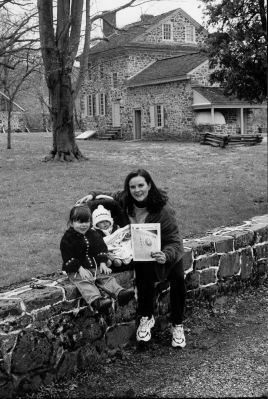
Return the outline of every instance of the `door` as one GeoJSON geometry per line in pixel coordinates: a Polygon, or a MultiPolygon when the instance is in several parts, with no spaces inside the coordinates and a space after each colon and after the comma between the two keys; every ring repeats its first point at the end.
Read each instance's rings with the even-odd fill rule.
{"type": "Polygon", "coordinates": [[[121,126],[120,115],[120,105],[117,101],[116,103],[112,103],[112,123],[113,127],[119,127],[121,126]]]}
{"type": "Polygon", "coordinates": [[[138,110],[134,110],[134,139],[141,139],[141,110],[137,109],[138,110]]]}

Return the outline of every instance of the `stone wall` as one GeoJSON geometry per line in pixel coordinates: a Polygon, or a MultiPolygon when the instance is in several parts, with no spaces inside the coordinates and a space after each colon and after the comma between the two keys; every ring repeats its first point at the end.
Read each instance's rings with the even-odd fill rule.
{"type": "MultiPolygon", "coordinates": [[[[82,369],[93,367],[100,359],[104,359],[107,355],[115,353],[127,344],[131,343],[135,333],[136,299],[132,300],[128,305],[121,307],[114,301],[110,309],[104,314],[94,313],[79,296],[76,289],[63,274],[56,274],[42,279],[31,280],[36,285],[26,284],[7,290],[0,292],[0,398],[8,398],[19,392],[36,390],[41,384],[45,385],[82,369]]],[[[185,253],[184,258],[185,278],[188,295],[188,303],[197,298],[207,299],[212,306],[216,298],[229,291],[234,287],[255,283],[261,284],[267,278],[268,270],[267,262],[268,252],[268,215],[256,217],[238,226],[212,231],[204,237],[184,240],[185,253]]],[[[161,289],[158,285],[156,301],[157,328],[166,328],[168,323],[169,299],[167,286],[161,289]]],[[[127,270],[116,274],[117,279],[125,288],[133,284],[133,271],[127,270]]]]}
{"type": "Polygon", "coordinates": [[[133,119],[132,114],[134,108],[141,110],[141,137],[144,139],[170,138],[185,139],[191,139],[193,134],[193,123],[194,117],[192,107],[192,89],[189,81],[184,81],[155,85],[133,88],[129,88],[125,105],[122,109],[122,129],[124,137],[129,139],[133,139],[133,119]],[[150,122],[150,105],[163,105],[164,109],[164,126],[161,128],[151,127],[150,122]]]}
{"type": "MultiPolygon", "coordinates": [[[[174,56],[176,53],[182,53],[172,49],[148,50],[139,50],[133,49],[130,51],[124,51],[123,53],[112,56],[100,56],[95,60],[93,57],[91,67],[91,80],[86,77],[81,89],[80,96],[80,106],[82,114],[82,128],[85,130],[91,129],[96,130],[101,133],[105,131],[112,123],[112,103],[119,102],[122,109],[128,101],[126,97],[128,94],[126,87],[126,80],[139,72],[158,59],[174,56]],[[86,104],[85,103],[85,96],[90,94],[95,95],[98,93],[105,93],[107,98],[106,109],[106,114],[101,116],[89,116],[85,115],[86,104]],[[117,72],[118,86],[114,89],[112,82],[112,76],[113,72],[117,72]],[[102,75],[100,72],[100,66],[102,66],[102,75]]],[[[126,119],[132,119],[132,108],[130,113],[126,119]]],[[[124,111],[122,115],[124,118],[124,111]]]]}
{"type": "MultiPolygon", "coordinates": [[[[160,23],[152,28],[147,30],[146,32],[134,40],[138,42],[153,43],[165,43],[168,41],[163,40],[162,33],[162,23],[171,23],[172,27],[172,39],[167,42],[171,44],[173,43],[176,44],[180,43],[183,44],[188,44],[185,40],[185,28],[188,26],[194,26],[184,14],[179,11],[160,23]]],[[[196,29],[195,38],[197,46],[203,43],[207,35],[206,31],[202,29],[196,29]]]]}

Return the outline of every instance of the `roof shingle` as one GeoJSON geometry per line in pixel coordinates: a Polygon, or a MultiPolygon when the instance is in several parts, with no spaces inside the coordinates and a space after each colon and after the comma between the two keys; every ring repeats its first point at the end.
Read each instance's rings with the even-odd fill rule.
{"type": "Polygon", "coordinates": [[[190,54],[185,54],[168,58],[162,59],[155,62],[139,73],[132,78],[128,80],[127,86],[132,87],[153,84],[177,80],[186,79],[188,73],[208,59],[207,56],[199,52],[195,52],[190,54]]]}
{"type": "MultiPolygon", "coordinates": [[[[95,54],[109,50],[127,46],[135,47],[145,44],[144,42],[134,41],[137,38],[144,33],[148,29],[155,25],[172,14],[179,11],[195,25],[199,28],[204,29],[198,22],[193,19],[186,13],[182,9],[178,8],[156,16],[146,21],[139,21],[125,26],[108,37],[108,41],[101,41],[94,46],[90,50],[90,55],[95,54]]],[[[175,49],[179,47],[181,48],[183,44],[175,44],[169,45],[158,43],[157,44],[151,43],[146,43],[146,45],[146,47],[158,48],[162,46],[165,47],[171,47],[175,49]]],[[[189,48],[193,49],[193,46],[183,46],[183,48],[189,48]]]]}

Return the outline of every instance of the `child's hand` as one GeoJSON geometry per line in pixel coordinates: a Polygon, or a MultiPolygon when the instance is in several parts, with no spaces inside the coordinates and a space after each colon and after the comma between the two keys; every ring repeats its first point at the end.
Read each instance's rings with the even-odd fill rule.
{"type": "Polygon", "coordinates": [[[93,195],[91,194],[88,195],[78,200],[75,204],[75,206],[76,206],[89,202],[87,201],[91,201],[93,199],[93,195]]]}
{"type": "Polygon", "coordinates": [[[107,274],[109,274],[113,271],[108,267],[107,267],[105,263],[100,263],[100,273],[107,274]]]}
{"type": "Polygon", "coordinates": [[[89,270],[84,268],[85,267],[80,266],[79,271],[79,273],[82,279],[85,280],[91,280],[93,279],[93,275],[92,274],[89,270]]]}

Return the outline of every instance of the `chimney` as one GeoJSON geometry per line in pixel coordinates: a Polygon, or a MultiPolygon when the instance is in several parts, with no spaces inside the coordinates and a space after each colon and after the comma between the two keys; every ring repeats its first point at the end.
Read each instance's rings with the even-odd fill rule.
{"type": "Polygon", "coordinates": [[[107,37],[114,33],[114,28],[116,25],[116,12],[114,11],[108,12],[110,11],[104,11],[101,13],[106,15],[103,18],[103,34],[106,38],[107,37]]]}
{"type": "Polygon", "coordinates": [[[141,22],[147,23],[151,21],[154,17],[154,15],[150,14],[141,14],[140,18],[141,22]]]}

